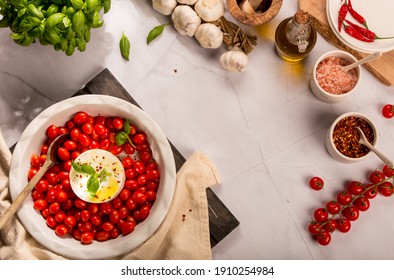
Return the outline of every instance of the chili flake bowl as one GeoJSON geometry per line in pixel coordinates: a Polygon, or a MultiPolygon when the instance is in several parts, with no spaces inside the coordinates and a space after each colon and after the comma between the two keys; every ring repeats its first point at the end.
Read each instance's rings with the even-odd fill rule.
{"type": "Polygon", "coordinates": [[[155,200],[146,219],[136,225],[134,231],[126,235],[121,235],[116,238],[101,242],[95,240],[90,244],[82,244],[69,235],[61,237],[57,236],[54,230],[48,227],[40,212],[34,210],[32,196],[27,197],[17,214],[22,224],[35,240],[48,249],[60,255],[73,259],[108,259],[128,253],[149,239],[159,227],[165,218],[170,207],[175,189],[176,177],[176,172],[174,159],[170,145],[163,132],[152,118],[143,111],[130,103],[118,98],[102,95],[83,95],[64,100],[53,105],[42,112],[29,124],[22,134],[14,150],[11,162],[9,177],[11,198],[14,200],[27,183],[27,176],[30,165],[30,159],[33,154],[40,150],[42,145],[46,138],[46,130],[51,124],[60,125],[64,123],[79,111],[83,111],[92,116],[117,116],[128,119],[140,129],[145,132],[154,157],[157,163],[160,174],[160,181],[155,200]]]}
{"type": "Polygon", "coordinates": [[[340,115],[331,125],[327,132],[325,141],[327,150],[331,157],[340,162],[345,163],[352,163],[360,161],[369,156],[372,152],[366,147],[358,143],[360,137],[357,130],[356,131],[355,126],[359,126],[367,137],[369,141],[373,146],[377,146],[378,135],[376,127],[368,117],[360,113],[354,112],[351,112],[340,115]]]}
{"type": "Polygon", "coordinates": [[[362,77],[361,72],[361,65],[357,66],[346,73],[339,68],[357,61],[355,57],[349,53],[341,50],[333,50],[323,54],[319,57],[314,65],[312,73],[309,80],[309,83],[312,93],[320,100],[327,103],[337,103],[342,101],[355,93],[362,77]]]}

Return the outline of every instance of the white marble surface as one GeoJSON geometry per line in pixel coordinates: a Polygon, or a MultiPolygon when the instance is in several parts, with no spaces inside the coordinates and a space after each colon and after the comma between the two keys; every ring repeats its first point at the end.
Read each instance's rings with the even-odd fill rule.
{"type": "MultiPolygon", "coordinates": [[[[383,165],[373,154],[368,160],[349,165],[335,162],[325,150],[324,137],[331,122],[340,114],[351,111],[361,112],[369,116],[379,128],[379,147],[394,158],[394,120],[383,119],[380,112],[382,104],[393,103],[394,88],[386,86],[364,69],[364,77],[357,93],[340,104],[330,105],[317,100],[309,90],[308,80],[313,62],[324,52],[335,48],[320,37],[312,53],[303,63],[296,65],[286,64],[275,54],[273,40],[274,31],[279,22],[297,11],[297,0],[285,0],[278,15],[270,22],[261,27],[248,29],[259,36],[257,48],[250,54],[248,69],[242,73],[228,73],[218,65],[219,56],[226,49],[212,50],[202,49],[194,39],[179,35],[171,26],[167,27],[161,37],[147,47],[146,36],[152,27],[171,21],[153,10],[150,1],[113,0],[112,9],[104,17],[104,27],[92,32],[92,39],[84,53],[77,52],[71,57],[38,44],[26,48],[15,45],[8,37],[8,30],[0,28],[0,127],[10,147],[17,140],[27,123],[45,107],[70,96],[104,68],[108,68],[135,99],[158,123],[170,139],[186,158],[196,150],[204,152],[215,162],[221,174],[222,183],[212,188],[240,221],[240,226],[213,249],[214,259],[394,259],[394,244],[391,240],[394,233],[394,216],[393,198],[379,197],[373,200],[370,211],[364,212],[348,234],[334,233],[331,244],[326,247],[319,246],[310,236],[306,228],[314,210],[333,198],[349,180],[367,181],[367,173],[383,165]],[[123,30],[131,42],[130,62],[122,60],[119,50],[118,43],[123,30]],[[308,187],[309,178],[316,175],[322,177],[326,183],[325,191],[315,192],[308,187]]],[[[234,20],[227,12],[226,19],[234,20]]]]}

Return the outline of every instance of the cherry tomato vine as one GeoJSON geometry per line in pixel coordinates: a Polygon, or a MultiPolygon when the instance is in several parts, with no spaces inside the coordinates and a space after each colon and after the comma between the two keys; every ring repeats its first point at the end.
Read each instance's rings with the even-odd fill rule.
{"type": "Polygon", "coordinates": [[[324,246],[328,245],[331,241],[332,234],[336,231],[344,233],[349,232],[351,228],[352,222],[358,220],[362,212],[367,211],[370,207],[370,201],[379,194],[386,197],[391,197],[394,193],[394,188],[393,184],[394,176],[394,169],[390,168],[389,166],[385,165],[382,170],[375,170],[369,173],[369,182],[365,184],[358,181],[352,181],[347,184],[347,188],[337,194],[336,198],[328,202],[322,207],[316,208],[313,213],[313,218],[308,225],[308,231],[319,244],[324,246]]]}

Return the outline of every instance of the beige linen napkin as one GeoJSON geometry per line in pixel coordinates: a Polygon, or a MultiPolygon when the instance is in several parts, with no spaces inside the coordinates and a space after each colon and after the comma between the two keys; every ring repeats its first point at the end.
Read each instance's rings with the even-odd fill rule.
{"type": "MultiPolygon", "coordinates": [[[[187,160],[177,174],[175,191],[173,202],[165,219],[157,231],[144,243],[126,255],[120,256],[116,259],[176,259],[180,260],[193,259],[212,259],[210,243],[208,208],[206,193],[206,188],[220,183],[219,173],[213,163],[202,152],[194,152],[187,160]]],[[[16,218],[12,218],[0,233],[0,259],[16,260],[21,259],[33,260],[38,259],[56,259],[61,260],[65,258],[50,251],[35,241],[16,218]]],[[[4,213],[11,203],[8,187],[8,176],[11,154],[0,132],[0,214],[4,213]]]]}

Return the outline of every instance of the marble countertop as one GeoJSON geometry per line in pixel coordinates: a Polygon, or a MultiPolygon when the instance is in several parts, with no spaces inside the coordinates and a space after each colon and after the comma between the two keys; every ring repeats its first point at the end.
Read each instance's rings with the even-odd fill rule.
{"type": "MultiPolygon", "coordinates": [[[[275,30],[280,21],[294,14],[297,9],[297,0],[285,0],[278,15],[264,26],[244,29],[258,36],[257,48],[249,55],[250,61],[247,70],[241,73],[231,73],[222,69],[218,61],[225,48],[210,50],[201,48],[194,38],[182,36],[169,25],[159,38],[147,46],[145,37],[153,27],[171,21],[153,10],[150,0],[143,1],[113,0],[111,11],[104,15],[104,27],[92,31],[91,41],[85,52],[68,57],[48,46],[34,45],[27,48],[15,45],[9,37],[9,29],[0,29],[0,127],[8,145],[12,146],[30,121],[47,106],[71,96],[104,68],[108,68],[145,111],[155,119],[167,136],[186,158],[198,149],[209,156],[217,166],[223,182],[212,189],[240,221],[240,226],[213,249],[213,259],[394,259],[394,243],[390,241],[394,233],[394,214],[393,199],[380,196],[372,200],[370,210],[361,214],[349,233],[333,233],[330,246],[319,246],[307,231],[307,226],[313,215],[313,210],[333,199],[351,179],[367,182],[369,173],[384,166],[374,154],[364,161],[352,164],[339,163],[330,157],[325,148],[324,140],[327,129],[339,114],[354,111],[368,115],[378,127],[380,148],[390,157],[394,157],[394,120],[382,118],[381,109],[384,104],[393,102],[394,88],[386,86],[364,69],[362,80],[357,93],[340,103],[332,105],[317,100],[309,89],[308,82],[313,64],[320,55],[335,48],[319,36],[316,46],[306,60],[299,64],[287,64],[275,54],[273,38],[275,30]],[[130,60],[126,61],[121,57],[118,44],[123,31],[129,37],[131,45],[130,60]],[[319,176],[325,180],[325,189],[317,193],[308,187],[308,180],[313,176],[319,176]]],[[[232,17],[226,11],[226,19],[234,21],[232,17]]]]}

